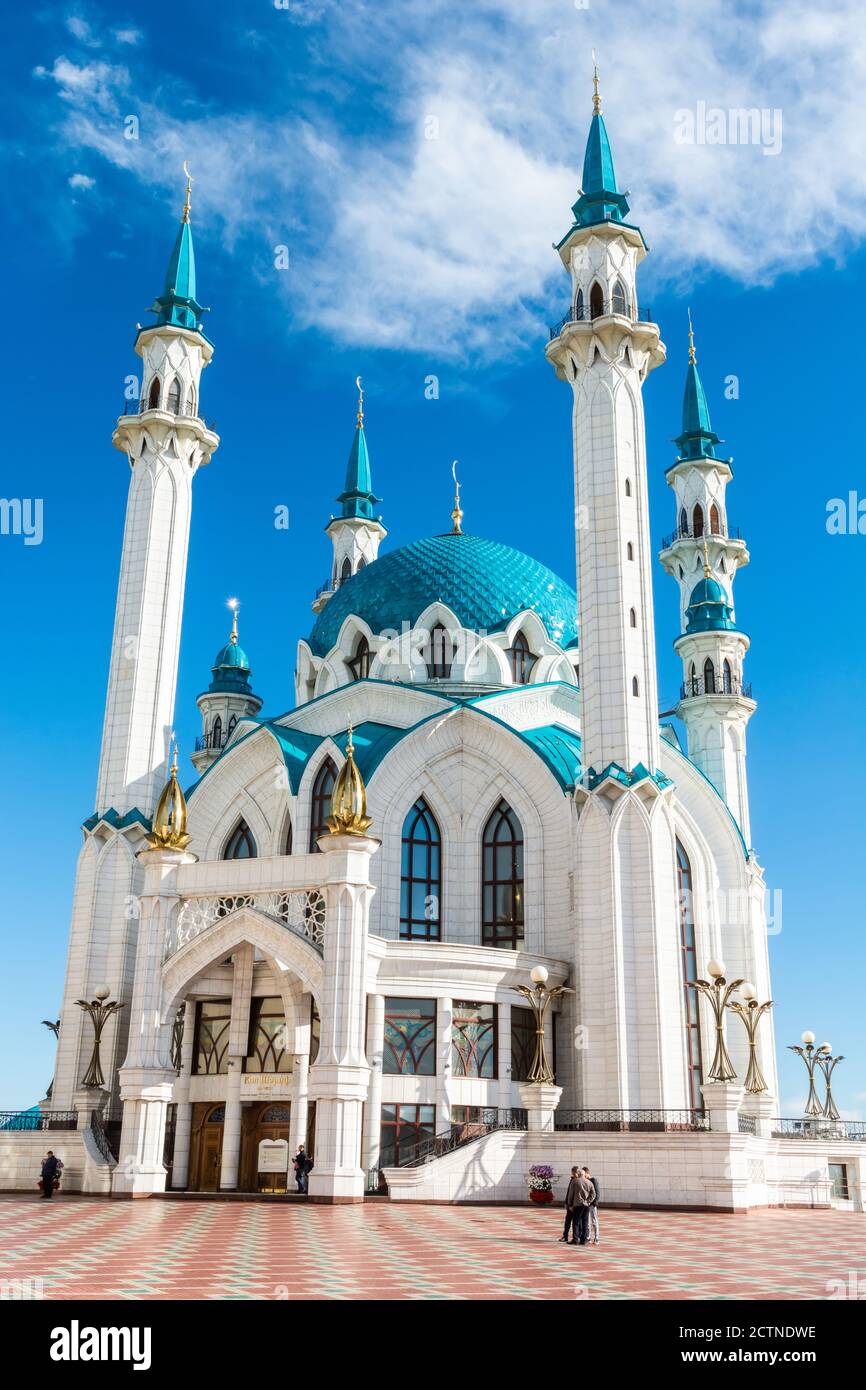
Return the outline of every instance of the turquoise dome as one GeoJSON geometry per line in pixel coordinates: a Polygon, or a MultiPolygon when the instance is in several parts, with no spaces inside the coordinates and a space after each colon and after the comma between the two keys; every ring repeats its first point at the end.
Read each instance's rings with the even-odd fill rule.
{"type": "Polygon", "coordinates": [[[213,678],[208,688],[208,693],[228,693],[252,695],[252,689],[250,683],[250,668],[247,655],[237,642],[235,632],[232,638],[217,654],[212,667],[213,678]]]}
{"type": "Polygon", "coordinates": [[[236,642],[229,641],[220,651],[215,658],[212,669],[215,671],[219,668],[227,667],[249,671],[249,663],[245,653],[236,642]]]}
{"type": "Polygon", "coordinates": [[[413,624],[430,604],[438,601],[448,606],[468,630],[500,632],[519,611],[534,610],[552,640],[564,648],[577,644],[577,598],[574,590],[547,567],[523,553],[504,544],[469,534],[450,533],[418,540],[381,556],[342,584],[319,615],[308,640],[313,653],[321,657],[334,647],[345,619],[353,614],[364,620],[375,634],[390,629],[400,632],[403,622],[413,624]]]}
{"type": "Polygon", "coordinates": [[[705,574],[692,591],[687,610],[686,634],[718,630],[736,630],[736,625],[733,619],[731,606],[722,585],[709,574],[705,574]]]}

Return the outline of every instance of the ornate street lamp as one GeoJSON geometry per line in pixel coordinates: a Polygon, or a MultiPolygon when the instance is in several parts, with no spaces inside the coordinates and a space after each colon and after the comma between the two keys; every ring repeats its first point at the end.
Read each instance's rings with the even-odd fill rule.
{"type": "Polygon", "coordinates": [[[547,1055],[544,1032],[545,1017],[552,1001],[558,996],[575,993],[572,989],[560,985],[549,990],[545,987],[549,972],[542,966],[535,966],[531,972],[534,988],[522,985],[514,988],[528,1000],[534,1015],[536,1027],[536,1040],[532,1063],[527,1078],[527,1082],[551,1085],[555,1083],[555,1076],[547,1055]]]}
{"type": "Polygon", "coordinates": [[[827,1042],[823,1042],[817,1050],[816,1060],[824,1075],[826,1086],[826,1098],[822,1113],[823,1117],[835,1121],[840,1119],[840,1114],[837,1108],[832,1094],[831,1077],[835,1066],[844,1059],[843,1054],[833,1058],[831,1045],[827,1042]]]}
{"type": "Polygon", "coordinates": [[[94,1031],[94,1044],[89,1066],[81,1085],[86,1088],[103,1088],[105,1078],[102,1071],[100,1059],[100,1045],[103,1031],[108,1018],[125,1005],[112,1001],[106,1002],[111,989],[106,985],[102,985],[94,991],[93,1001],[75,1000],[76,1004],[90,1016],[94,1031]]]}
{"type": "Polygon", "coordinates": [[[758,1005],[756,989],[752,983],[745,980],[739,989],[745,1004],[735,1000],[727,1006],[742,1019],[747,1032],[749,1051],[749,1062],[745,1082],[745,1091],[756,1095],[767,1091],[768,1087],[758,1062],[756,1042],[758,1025],[763,1014],[773,1006],[771,1000],[758,1005]]]}
{"type": "Polygon", "coordinates": [[[712,960],[707,963],[707,972],[712,977],[710,981],[700,979],[690,982],[708,1001],[713,1013],[716,1032],[716,1047],[713,1059],[708,1075],[711,1081],[730,1081],[736,1079],[736,1073],[726,1047],[724,1028],[724,1018],[730,995],[744,983],[744,979],[739,978],[729,983],[725,980],[724,974],[725,968],[722,962],[712,960]]]}
{"type": "Polygon", "coordinates": [[[796,1045],[789,1045],[788,1049],[793,1051],[802,1058],[807,1068],[809,1080],[809,1090],[804,1113],[808,1116],[818,1116],[822,1114],[822,1108],[815,1087],[814,1080],[815,1068],[818,1062],[818,1057],[814,1048],[815,1034],[807,1029],[801,1036],[804,1047],[796,1045]]]}

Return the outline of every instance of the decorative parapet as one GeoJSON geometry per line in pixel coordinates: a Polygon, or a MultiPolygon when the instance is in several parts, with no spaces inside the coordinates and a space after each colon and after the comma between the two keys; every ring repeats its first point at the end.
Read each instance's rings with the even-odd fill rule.
{"type": "Polygon", "coordinates": [[[323,954],[326,905],[322,894],[317,888],[284,892],[276,891],[231,895],[197,896],[183,900],[176,918],[166,932],[162,960],[167,960],[190,941],[239,910],[247,908],[260,912],[307,941],[319,954],[323,954]]]}

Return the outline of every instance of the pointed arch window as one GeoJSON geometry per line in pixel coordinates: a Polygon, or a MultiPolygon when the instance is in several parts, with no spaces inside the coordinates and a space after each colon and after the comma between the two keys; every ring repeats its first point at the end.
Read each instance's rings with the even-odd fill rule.
{"type": "Polygon", "coordinates": [[[340,584],[344,583],[352,574],[351,563],[347,556],[343,561],[340,570],[339,580],[340,584]]]}
{"type": "Polygon", "coordinates": [[[218,715],[213,722],[211,733],[211,748],[220,749],[223,741],[222,730],[222,720],[218,715]]]}
{"type": "Polygon", "coordinates": [[[680,536],[688,536],[688,516],[685,507],[682,506],[679,517],[679,530],[680,536]]]}
{"type": "Polygon", "coordinates": [[[684,990],[688,1095],[691,1109],[703,1110],[702,1081],[702,1054],[697,990],[691,986],[698,979],[693,905],[694,901],[691,864],[681,843],[677,839],[676,850],[681,956],[681,970],[684,990]]]}
{"type": "Polygon", "coordinates": [[[364,556],[361,556],[358,561],[356,569],[356,573],[360,573],[361,570],[366,567],[367,561],[364,556]]]}
{"type": "Polygon", "coordinates": [[[604,298],[601,285],[597,281],[592,284],[590,295],[590,317],[593,319],[604,314],[604,298]]]}
{"type": "Polygon", "coordinates": [[[171,382],[167,394],[167,403],[166,407],[169,412],[176,415],[180,413],[181,388],[179,380],[175,377],[171,382]]]}
{"type": "Polygon", "coordinates": [[[717,535],[721,534],[721,525],[719,509],[715,502],[711,504],[710,513],[710,534],[717,535]]]}
{"type": "Polygon", "coordinates": [[[354,681],[368,679],[370,673],[371,655],[369,644],[363,633],[358,639],[353,656],[348,663],[354,681]]]}
{"type": "Polygon", "coordinates": [[[257,857],[257,848],[251,832],[245,820],[241,819],[227,841],[223,856],[223,860],[232,860],[253,858],[257,857]]]}
{"type": "Polygon", "coordinates": [[[578,288],[574,306],[574,317],[576,321],[582,321],[585,316],[584,298],[582,288],[578,288]]]}
{"type": "Polygon", "coordinates": [[[482,835],[482,945],[516,950],[524,940],[524,843],[521,823],[506,801],[500,800],[487,821],[482,835]]]}
{"type": "Polygon", "coordinates": [[[715,669],[712,660],[708,657],[705,661],[703,669],[704,683],[704,690],[706,694],[716,694],[716,684],[715,669]]]}
{"type": "Polygon", "coordinates": [[[628,541],[627,544],[627,560],[633,561],[634,557],[634,551],[632,542],[628,541]]]}
{"type": "Polygon", "coordinates": [[[692,695],[697,695],[698,693],[696,667],[694,662],[691,662],[689,672],[689,682],[692,695]]]}
{"type": "Polygon", "coordinates": [[[693,510],[693,534],[696,538],[701,537],[704,533],[704,515],[702,507],[696,503],[693,510]]]}
{"type": "Polygon", "coordinates": [[[637,627],[637,621],[636,610],[632,607],[629,614],[630,621],[630,625],[633,629],[637,627]]]}
{"type": "Polygon", "coordinates": [[[283,852],[287,857],[293,854],[293,823],[289,816],[286,833],[283,852]]]}
{"type": "Polygon", "coordinates": [[[632,494],[631,483],[629,478],[625,478],[625,496],[630,498],[632,494]]]}
{"type": "Polygon", "coordinates": [[[237,724],[237,716],[233,713],[229,721],[227,732],[227,739],[230,738],[237,724]]]}
{"type": "Polygon", "coordinates": [[[328,755],[321,765],[316,775],[312,788],[309,851],[314,852],[318,850],[318,839],[328,831],[327,820],[330,815],[333,792],[337,776],[336,766],[332,758],[328,755]]]}
{"type": "Polygon", "coordinates": [[[190,385],[187,403],[187,414],[191,416],[195,416],[197,412],[197,405],[196,390],[194,385],[190,385]]]}
{"type": "Polygon", "coordinates": [[[730,661],[726,658],[723,665],[723,685],[724,693],[729,694],[733,693],[733,674],[730,661]]]}
{"type": "Polygon", "coordinates": [[[428,679],[448,679],[451,675],[453,659],[453,644],[449,634],[442,624],[437,624],[430,630],[429,649],[429,658],[426,664],[428,679]]]}
{"type": "Polygon", "coordinates": [[[632,693],[635,697],[639,695],[639,682],[637,676],[632,677],[632,693]]]}
{"type": "Polygon", "coordinates": [[[522,632],[518,632],[508,653],[512,677],[515,684],[525,684],[529,682],[530,674],[535,659],[525,636],[522,632]]]}
{"type": "Polygon", "coordinates": [[[405,818],[402,834],[400,935],[403,940],[439,941],[441,934],[441,835],[437,821],[425,799],[421,796],[414,804],[405,818]]]}
{"type": "Polygon", "coordinates": [[[159,407],[161,388],[161,383],[158,375],[152,379],[148,393],[147,404],[147,409],[155,409],[159,407]]]}
{"type": "Polygon", "coordinates": [[[625,316],[628,312],[628,300],[625,288],[621,279],[617,278],[613,288],[611,304],[612,313],[625,316]]]}

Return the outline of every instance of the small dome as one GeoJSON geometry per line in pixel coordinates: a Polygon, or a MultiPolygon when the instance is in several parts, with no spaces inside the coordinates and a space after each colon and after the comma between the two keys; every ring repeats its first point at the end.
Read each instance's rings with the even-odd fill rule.
{"type": "Polygon", "coordinates": [[[404,622],[414,624],[426,608],[437,601],[450,608],[468,631],[501,632],[515,615],[527,609],[535,612],[552,640],[564,649],[577,644],[577,600],[575,590],[540,562],[505,544],[463,533],[448,533],[415,541],[385,554],[341,584],[316,621],[308,642],[316,655],[323,656],[335,646],[343,623],[350,614],[363,619],[375,634],[389,629],[399,632],[404,622]]]}
{"type": "Polygon", "coordinates": [[[727,604],[727,597],[724,590],[718,581],[710,576],[701,579],[692,592],[689,604],[690,608],[704,603],[727,604]]]}
{"type": "Polygon", "coordinates": [[[244,651],[236,642],[230,641],[217,653],[212,669],[216,672],[220,668],[229,668],[246,671],[250,670],[248,659],[244,651]]]}
{"type": "Polygon", "coordinates": [[[719,630],[736,630],[736,625],[733,619],[731,606],[724,588],[717,580],[707,573],[693,589],[687,609],[686,634],[719,630]]]}

